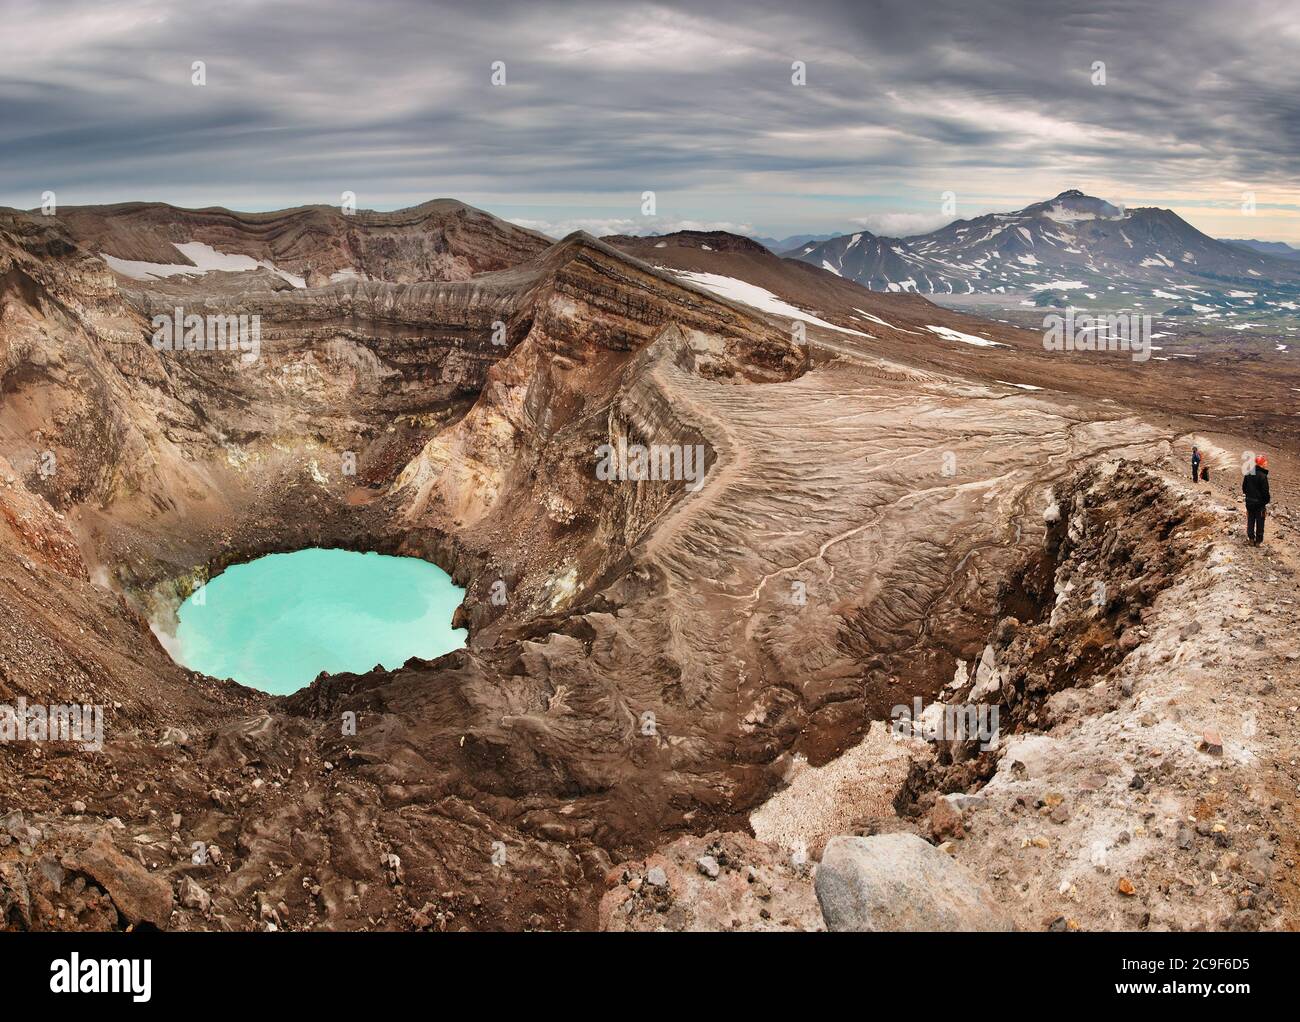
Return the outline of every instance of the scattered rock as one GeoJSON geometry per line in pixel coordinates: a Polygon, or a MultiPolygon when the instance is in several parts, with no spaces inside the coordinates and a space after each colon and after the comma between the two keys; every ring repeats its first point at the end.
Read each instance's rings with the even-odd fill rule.
{"type": "Polygon", "coordinates": [[[190,743],[190,737],[188,733],[179,728],[167,726],[159,740],[159,745],[165,747],[169,746],[188,747],[190,743]]]}
{"type": "Polygon", "coordinates": [[[981,808],[987,804],[987,797],[981,794],[972,794],[959,792],[942,795],[941,799],[950,803],[956,809],[963,814],[968,810],[981,808]]]}
{"type": "Polygon", "coordinates": [[[630,862],[616,868],[614,882],[600,900],[599,913],[600,929],[615,931],[760,931],[821,930],[825,928],[809,874],[792,863],[789,850],[739,832],[713,832],[705,836],[684,836],[655,851],[645,862],[630,862]]]}
{"type": "Polygon", "coordinates": [[[181,882],[180,893],[180,903],[185,907],[193,909],[206,914],[211,904],[210,896],[201,886],[190,877],[186,876],[181,882]]]}
{"type": "Polygon", "coordinates": [[[965,834],[962,814],[949,800],[942,798],[937,798],[930,812],[930,832],[934,839],[940,842],[953,838],[963,838],[965,834]]]}

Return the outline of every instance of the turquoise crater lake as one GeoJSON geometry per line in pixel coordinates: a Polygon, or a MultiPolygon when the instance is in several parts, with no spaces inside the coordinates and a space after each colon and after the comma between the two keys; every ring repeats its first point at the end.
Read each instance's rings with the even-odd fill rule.
{"type": "Polygon", "coordinates": [[[441,568],[420,559],[314,548],[264,557],[229,568],[181,604],[173,656],[190,669],[276,694],[289,694],[310,683],[321,671],[364,673],[378,664],[393,670],[412,657],[431,659],[465,645],[466,630],[451,628],[452,615],[465,594],[441,568]]]}

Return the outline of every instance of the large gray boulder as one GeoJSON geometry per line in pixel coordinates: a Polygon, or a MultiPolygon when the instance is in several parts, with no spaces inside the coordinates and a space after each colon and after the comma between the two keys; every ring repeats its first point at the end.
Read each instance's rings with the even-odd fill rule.
{"type": "Polygon", "coordinates": [[[991,896],[962,865],[915,834],[891,833],[867,837],[836,836],[828,844],[816,872],[815,891],[829,931],[1007,931],[1015,928],[991,896]]]}

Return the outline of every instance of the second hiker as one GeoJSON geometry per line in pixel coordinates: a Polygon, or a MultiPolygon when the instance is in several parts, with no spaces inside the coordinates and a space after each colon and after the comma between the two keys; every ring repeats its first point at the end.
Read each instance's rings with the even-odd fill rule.
{"type": "Polygon", "coordinates": [[[1243,476],[1242,490],[1246,501],[1248,539],[1254,545],[1259,545],[1264,541],[1265,509],[1270,501],[1268,474],[1268,460],[1262,454],[1256,458],[1251,470],[1243,476]]]}

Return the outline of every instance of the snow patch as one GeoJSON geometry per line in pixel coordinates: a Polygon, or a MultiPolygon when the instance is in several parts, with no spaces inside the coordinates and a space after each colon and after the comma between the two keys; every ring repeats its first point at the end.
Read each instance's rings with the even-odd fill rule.
{"type": "Polygon", "coordinates": [[[1046,283],[1035,283],[1030,285],[1031,290],[1037,291],[1049,289],[1060,289],[1064,290],[1073,289],[1080,289],[1086,286],[1083,281],[1069,281],[1059,280],[1046,283]]]}
{"type": "Polygon", "coordinates": [[[748,305],[759,310],[788,318],[796,319],[839,332],[869,338],[868,334],[833,324],[812,315],[784,301],[769,291],[744,281],[713,273],[673,270],[676,274],[691,283],[720,296],[748,305]]]}
{"type": "Polygon", "coordinates": [[[204,275],[208,272],[248,272],[263,268],[271,271],[297,288],[306,288],[306,283],[303,278],[278,268],[268,260],[255,260],[252,256],[223,253],[206,244],[197,241],[172,245],[175,249],[191,261],[194,265],[155,263],[122,259],[100,252],[101,257],[114,271],[132,279],[144,281],[156,280],[178,275],[204,275]]]}
{"type": "Polygon", "coordinates": [[[1009,345],[973,335],[964,333],[951,328],[941,326],[927,325],[926,329],[945,339],[983,347],[1009,347],[1009,345]]]}

